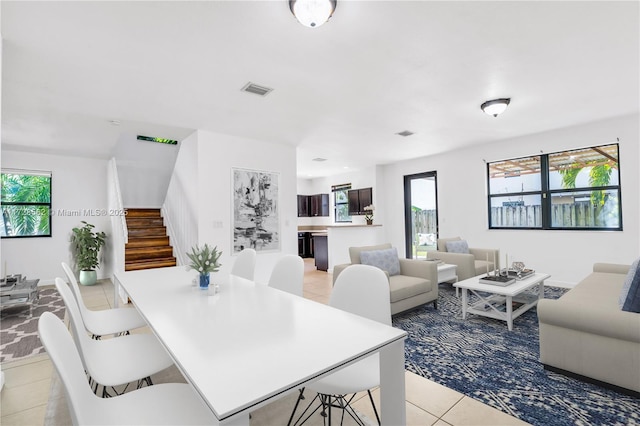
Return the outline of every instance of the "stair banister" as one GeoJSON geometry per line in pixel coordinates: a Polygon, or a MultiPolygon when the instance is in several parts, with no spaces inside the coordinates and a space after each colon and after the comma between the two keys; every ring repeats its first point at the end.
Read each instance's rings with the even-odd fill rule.
{"type": "MultiPolygon", "coordinates": [[[[123,272],[125,269],[125,245],[128,241],[128,234],[126,222],[126,216],[123,214],[114,214],[110,215],[112,231],[111,240],[113,256],[112,260],[113,266],[113,273],[118,272],[123,272]]],[[[108,202],[109,210],[113,212],[124,212],[116,161],[116,159],[112,157],[109,162],[107,170],[108,180],[108,202]]],[[[121,289],[119,295],[114,293],[114,302],[117,307],[119,296],[126,304],[128,297],[121,289]]],[[[121,286],[113,286],[117,289],[121,286]]]]}

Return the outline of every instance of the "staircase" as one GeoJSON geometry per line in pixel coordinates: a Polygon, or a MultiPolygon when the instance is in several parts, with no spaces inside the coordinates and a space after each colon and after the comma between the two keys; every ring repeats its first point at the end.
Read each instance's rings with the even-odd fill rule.
{"type": "Polygon", "coordinates": [[[128,233],[128,242],[125,246],[125,271],[138,270],[174,266],[176,266],[176,259],[173,255],[173,249],[169,241],[164,223],[160,213],[160,209],[137,209],[128,208],[126,218],[128,233]]]}

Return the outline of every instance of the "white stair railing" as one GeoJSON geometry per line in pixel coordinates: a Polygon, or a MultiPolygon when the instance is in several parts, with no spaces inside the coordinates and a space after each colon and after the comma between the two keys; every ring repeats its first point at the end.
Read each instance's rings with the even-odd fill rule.
{"type": "Polygon", "coordinates": [[[185,265],[189,262],[186,254],[194,245],[198,243],[197,207],[187,195],[187,191],[180,187],[181,179],[172,179],[170,183],[164,203],[162,207],[162,213],[173,250],[178,265],[185,265]]]}
{"type": "MultiPolygon", "coordinates": [[[[111,236],[113,273],[125,271],[125,245],[128,241],[128,232],[120,188],[116,161],[114,157],[109,162],[107,170],[108,186],[108,206],[110,214],[112,234],[111,236]]],[[[119,285],[114,287],[119,290],[119,296],[126,304],[129,298],[119,285]]],[[[118,295],[115,295],[116,304],[118,295]]]]}

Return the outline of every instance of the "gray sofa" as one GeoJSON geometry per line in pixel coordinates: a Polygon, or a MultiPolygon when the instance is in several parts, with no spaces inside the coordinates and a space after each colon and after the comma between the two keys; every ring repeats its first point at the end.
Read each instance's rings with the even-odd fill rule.
{"type": "Polygon", "coordinates": [[[560,298],[556,300],[546,299],[540,300],[537,307],[539,322],[540,344],[540,361],[549,369],[565,373],[567,372],[632,391],[632,394],[640,392],[640,314],[622,311],[617,302],[630,265],[596,263],[593,267],[593,272],[560,298]]]}
{"type": "MultiPolygon", "coordinates": [[[[436,309],[437,307],[438,290],[437,269],[437,265],[433,262],[429,262],[422,260],[404,259],[400,258],[400,275],[388,276],[389,280],[391,307],[391,315],[396,314],[419,306],[432,301],[436,309]]],[[[333,271],[333,283],[342,271],[352,264],[360,264],[360,252],[367,251],[388,249],[392,247],[391,244],[380,244],[382,245],[355,247],[350,247],[349,251],[351,263],[338,265],[334,266],[333,271]]]]}

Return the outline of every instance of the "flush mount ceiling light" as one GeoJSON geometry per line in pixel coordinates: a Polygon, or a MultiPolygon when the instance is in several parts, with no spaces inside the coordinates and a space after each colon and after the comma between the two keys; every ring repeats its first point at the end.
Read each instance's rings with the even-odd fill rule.
{"type": "Polygon", "coordinates": [[[306,27],[314,28],[318,27],[327,22],[334,12],[337,4],[337,0],[290,0],[289,2],[290,10],[299,22],[306,27]]]}
{"type": "Polygon", "coordinates": [[[506,109],[510,102],[510,98],[500,98],[502,99],[497,99],[484,102],[481,106],[481,109],[486,113],[495,117],[502,113],[506,109]]]}

